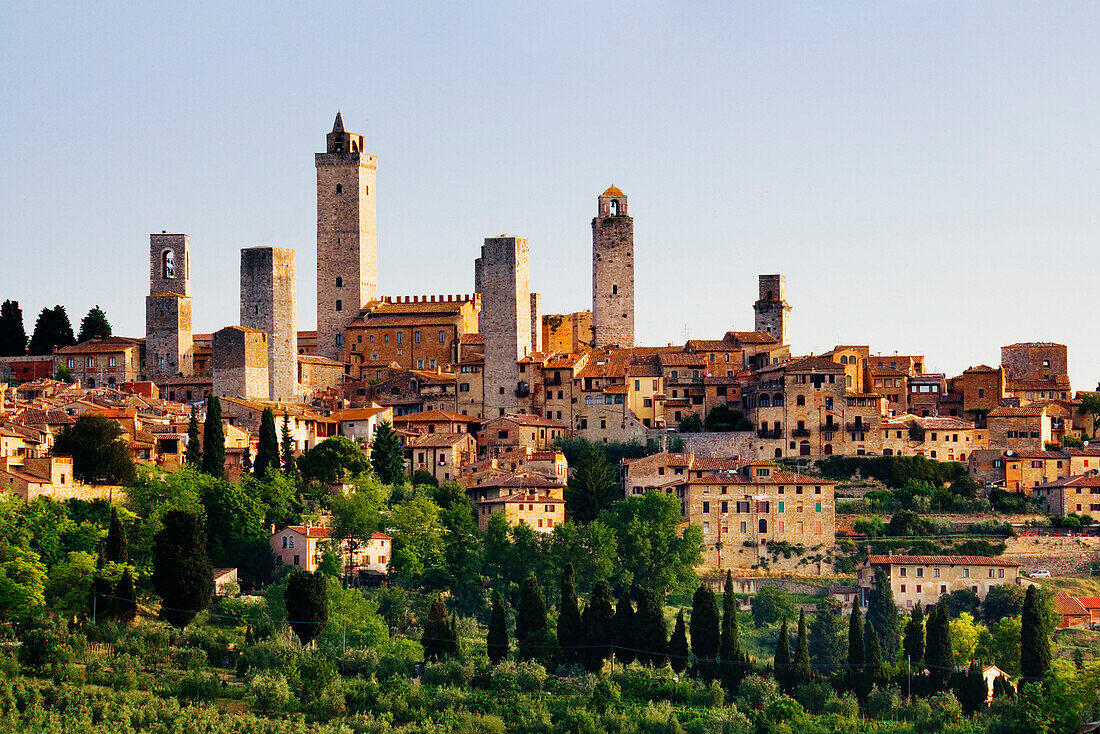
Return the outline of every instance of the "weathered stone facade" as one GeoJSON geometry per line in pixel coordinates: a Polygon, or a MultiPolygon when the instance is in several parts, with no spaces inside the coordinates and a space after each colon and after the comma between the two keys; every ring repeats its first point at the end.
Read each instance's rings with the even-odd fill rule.
{"type": "Polygon", "coordinates": [[[189,235],[172,233],[150,234],[150,290],[146,302],[146,324],[145,377],[153,380],[162,378],[191,375],[193,371],[193,348],[189,270],[189,235]]]}
{"type": "Polygon", "coordinates": [[[220,397],[240,398],[246,400],[267,400],[270,388],[268,373],[268,339],[265,331],[241,326],[228,326],[216,332],[213,337],[213,393],[220,397]]]}
{"type": "Polygon", "coordinates": [[[592,315],[594,347],[616,346],[627,348],[634,346],[634,271],[633,220],[628,214],[627,197],[613,185],[598,197],[598,214],[592,221],[593,247],[592,315]]]}
{"type": "Polygon", "coordinates": [[[1068,367],[1067,350],[1065,345],[1048,342],[1025,342],[1001,347],[1001,360],[1006,380],[1011,381],[1035,381],[1054,382],[1057,377],[1068,375],[1068,367]]]}
{"type": "Polygon", "coordinates": [[[531,352],[539,352],[543,350],[543,334],[541,326],[542,318],[542,296],[538,293],[531,293],[530,298],[531,322],[531,352]]]}
{"type": "Polygon", "coordinates": [[[327,152],[316,154],[317,188],[317,334],[318,355],[339,360],[343,345],[345,324],[369,302],[377,298],[377,253],[375,187],[377,157],[364,152],[364,137],[344,130],[342,118],[338,113],[332,132],[327,135],[327,152]]]}
{"type": "Polygon", "coordinates": [[[785,299],[786,277],[780,274],[759,275],[759,298],[754,305],[755,314],[755,331],[772,334],[781,345],[788,344],[788,316],[791,308],[785,299]]]}
{"type": "Polygon", "coordinates": [[[266,247],[241,249],[240,322],[244,326],[263,331],[268,335],[268,351],[269,399],[287,401],[295,399],[298,384],[295,253],[293,249],[266,247]]]}
{"type": "Polygon", "coordinates": [[[481,329],[485,343],[483,383],[485,417],[495,417],[519,411],[530,386],[521,382],[518,361],[531,352],[531,303],[529,285],[529,250],[527,240],[509,235],[484,239],[481,255],[475,262],[475,283],[479,286],[482,300],[481,329]]]}
{"type": "Polygon", "coordinates": [[[542,349],[548,352],[569,353],[577,353],[590,344],[592,337],[592,313],[588,310],[569,314],[552,314],[544,315],[541,322],[542,338],[542,349]]]}

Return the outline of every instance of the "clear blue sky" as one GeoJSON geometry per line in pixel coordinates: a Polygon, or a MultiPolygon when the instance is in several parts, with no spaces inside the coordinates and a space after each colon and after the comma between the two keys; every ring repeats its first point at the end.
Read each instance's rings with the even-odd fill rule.
{"type": "Polygon", "coordinates": [[[472,291],[472,265],[483,237],[511,231],[531,241],[533,287],[542,292],[547,313],[590,307],[590,223],[599,193],[613,182],[628,194],[635,219],[638,339],[649,344],[720,337],[728,328],[751,329],[757,273],[786,273],[795,352],[822,351],[837,343],[870,344],[874,352],[925,353],[930,368],[956,373],[975,363],[997,364],[1000,344],[1041,339],[1067,343],[1074,387],[1093,388],[1100,377],[1100,345],[1095,324],[1100,140],[1100,4],[996,2],[664,3],[186,3],[7,3],[0,11],[0,297],[20,300],[30,330],[42,305],[65,304],[74,322],[98,302],[120,334],[142,335],[149,232],[168,230],[191,234],[195,330],[208,332],[237,321],[239,248],[270,244],[297,249],[300,329],[314,326],[315,184],[313,162],[337,109],[380,159],[377,188],[381,291],[386,294],[459,293],[472,291]]]}

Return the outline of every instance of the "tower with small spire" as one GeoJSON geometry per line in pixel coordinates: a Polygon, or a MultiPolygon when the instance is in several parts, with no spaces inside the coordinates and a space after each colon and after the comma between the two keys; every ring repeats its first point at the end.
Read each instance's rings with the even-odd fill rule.
{"type": "Polygon", "coordinates": [[[612,346],[627,348],[634,346],[634,321],[633,220],[628,214],[627,197],[619,188],[611,186],[598,197],[598,214],[592,221],[593,248],[592,305],[593,346],[598,348],[612,346]]]}
{"type": "Polygon", "coordinates": [[[317,347],[319,355],[341,360],[345,326],[369,302],[377,298],[377,252],[375,186],[377,156],[366,154],[364,136],[345,130],[342,114],[338,112],[331,132],[327,134],[326,151],[315,155],[317,178],[317,347]]]}

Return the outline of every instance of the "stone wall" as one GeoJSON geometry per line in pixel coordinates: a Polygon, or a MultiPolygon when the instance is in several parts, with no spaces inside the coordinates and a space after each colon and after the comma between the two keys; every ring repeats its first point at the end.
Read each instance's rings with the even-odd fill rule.
{"type": "Polygon", "coordinates": [[[593,342],[596,347],[615,345],[626,348],[634,346],[634,271],[633,220],[627,213],[627,201],[625,196],[600,196],[598,216],[592,220],[593,251],[592,293],[593,297],[593,342]]]}
{"type": "Polygon", "coordinates": [[[193,372],[193,341],[190,297],[172,293],[157,294],[146,297],[146,352],[144,378],[151,380],[180,376],[191,376],[193,372]]]}
{"type": "Polygon", "coordinates": [[[759,275],[759,300],[754,304],[755,316],[755,330],[759,332],[768,332],[777,338],[781,344],[787,344],[787,323],[790,307],[785,300],[785,276],[779,274],[759,275]]]}
{"type": "Polygon", "coordinates": [[[531,302],[529,286],[529,247],[526,239],[505,235],[494,238],[486,238],[475,266],[476,279],[481,288],[482,307],[481,328],[485,343],[484,375],[483,373],[485,417],[490,418],[519,411],[522,399],[515,393],[521,378],[517,361],[531,352],[531,302]]]}
{"type": "Polygon", "coordinates": [[[1049,380],[1058,375],[1068,375],[1067,348],[1061,344],[1040,342],[1009,345],[1001,348],[1001,361],[1007,380],[1049,380]],[[1048,363],[1045,367],[1044,362],[1048,363]]]}
{"type": "Polygon", "coordinates": [[[683,453],[694,453],[698,456],[732,458],[757,458],[764,457],[764,448],[758,448],[757,444],[763,444],[754,431],[687,433],[671,433],[664,431],[650,431],[650,437],[659,439],[665,449],[674,439],[682,439],[684,444],[683,453]]]}
{"type": "Polygon", "coordinates": [[[241,326],[232,326],[221,329],[213,335],[212,353],[213,373],[213,394],[223,397],[234,397],[250,400],[267,400],[270,387],[268,372],[268,346],[266,333],[260,330],[241,326]]]}
{"type": "Polygon", "coordinates": [[[1053,576],[1072,574],[1087,570],[1092,562],[1100,559],[1100,536],[1056,536],[1046,537],[1023,536],[1006,539],[1006,551],[1000,558],[1022,564],[1025,574],[1041,569],[1050,571],[1053,576]]]}
{"type": "Polygon", "coordinates": [[[268,336],[268,351],[269,399],[282,401],[294,400],[297,389],[297,321],[295,263],[295,252],[291,249],[267,247],[241,249],[240,325],[264,331],[268,336]]]}
{"type": "Polygon", "coordinates": [[[149,296],[164,293],[174,293],[185,296],[190,296],[189,272],[189,235],[162,232],[161,234],[150,234],[150,285],[149,296]],[[165,258],[170,254],[170,267],[165,258]]]}

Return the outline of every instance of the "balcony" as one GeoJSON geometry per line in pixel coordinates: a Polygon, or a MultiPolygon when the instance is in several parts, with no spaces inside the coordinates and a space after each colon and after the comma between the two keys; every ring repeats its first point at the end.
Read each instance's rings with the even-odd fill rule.
{"type": "Polygon", "coordinates": [[[843,430],[842,424],[829,422],[830,423],[826,423],[820,424],[820,430],[826,432],[838,432],[843,430]]]}
{"type": "Polygon", "coordinates": [[[515,392],[516,397],[520,398],[524,398],[529,396],[530,392],[529,387],[527,382],[521,381],[517,385],[515,392]]]}
{"type": "Polygon", "coordinates": [[[860,421],[846,423],[847,431],[862,432],[872,431],[872,427],[870,424],[860,421]]]}
{"type": "Polygon", "coordinates": [[[795,428],[791,433],[792,437],[799,438],[808,438],[811,434],[809,428],[795,428]]]}
{"type": "Polygon", "coordinates": [[[762,429],[758,429],[757,434],[758,438],[769,439],[778,439],[783,438],[783,434],[781,430],[762,429]]]}

